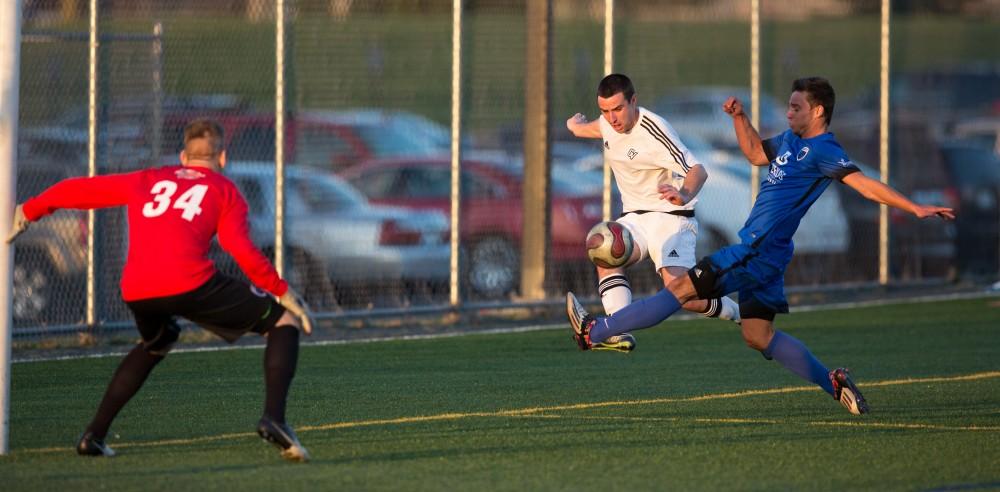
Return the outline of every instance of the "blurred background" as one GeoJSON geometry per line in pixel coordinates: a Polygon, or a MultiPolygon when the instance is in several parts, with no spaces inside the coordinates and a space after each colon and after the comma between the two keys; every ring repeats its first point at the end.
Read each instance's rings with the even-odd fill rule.
{"type": "MultiPolygon", "coordinates": [[[[528,87],[528,1],[466,0],[461,5],[461,188],[458,304],[450,302],[453,0],[289,0],[285,28],[286,275],[330,324],[402,313],[542,304],[558,306],[566,289],[596,300],[596,280],[584,248],[585,232],[602,217],[603,163],[599,141],[574,139],[563,124],[576,111],[597,119],[596,86],[605,73],[605,0],[548,0],[549,85],[528,87]],[[543,299],[521,295],[526,120],[540,112],[547,115],[548,225],[543,299]],[[528,106],[526,93],[547,93],[548,107],[528,106]]],[[[183,127],[192,117],[212,116],[225,126],[230,164],[227,171],[249,200],[255,242],[273,258],[275,209],[276,1],[101,0],[96,3],[97,48],[96,172],[106,174],[177,162],[183,127]]],[[[956,207],[958,221],[922,221],[894,211],[889,216],[889,282],[893,285],[993,284],[1000,267],[1000,0],[911,0],[890,3],[890,184],[918,201],[956,207]]],[[[636,85],[639,104],[666,117],[711,174],[698,206],[699,257],[734,241],[751,204],[751,170],[739,152],[722,101],[735,94],[751,107],[751,2],[747,0],[632,0],[613,3],[613,70],[628,74],[636,85]]],[[[760,131],[766,137],[785,130],[785,107],[792,79],[813,74],[829,78],[838,93],[831,129],[867,175],[879,177],[879,103],[881,0],[767,0],[760,9],[760,131]]],[[[88,174],[88,91],[91,2],[82,0],[23,0],[17,199],[23,201],[61,178],[88,174]]],[[[87,325],[87,214],[66,210],[33,226],[16,247],[14,290],[15,339],[39,343],[56,333],[94,333],[130,326],[129,313],[119,298],[118,281],[128,245],[123,210],[98,212],[95,229],[94,325],[87,325]]],[[[795,238],[796,257],[785,278],[789,291],[878,284],[879,208],[844,186],[834,185],[808,214],[795,238]]],[[[630,269],[637,299],[661,287],[649,262],[630,269]]],[[[240,274],[223,252],[214,253],[222,269],[240,274]]],[[[613,191],[613,216],[621,211],[613,191]]]]}

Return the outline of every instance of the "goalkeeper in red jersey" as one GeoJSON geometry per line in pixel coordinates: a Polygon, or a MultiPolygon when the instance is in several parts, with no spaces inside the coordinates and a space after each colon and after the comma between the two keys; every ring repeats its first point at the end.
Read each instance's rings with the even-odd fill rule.
{"type": "Polygon", "coordinates": [[[16,207],[8,244],[34,222],[62,208],[93,209],[116,206],[127,206],[129,249],[121,280],[122,297],[133,314],[142,341],[127,354],[115,372],[95,415],[76,446],[80,455],[112,456],[116,453],[104,442],[113,419],[143,384],[150,372],[169,352],[181,331],[174,318],[182,316],[231,343],[248,331],[267,336],[264,360],[265,406],[257,429],[261,437],[281,449],[282,456],[293,461],[308,461],[309,455],[285,420],[286,397],[298,363],[299,329],[310,335],[312,328],[311,314],[250,239],[246,201],[236,186],[222,174],[226,161],[223,129],[217,122],[199,118],[186,125],[180,165],[153,168],[127,173],[65,179],[16,207]],[[224,250],[232,256],[253,285],[219,273],[207,255],[214,236],[224,250]]]}

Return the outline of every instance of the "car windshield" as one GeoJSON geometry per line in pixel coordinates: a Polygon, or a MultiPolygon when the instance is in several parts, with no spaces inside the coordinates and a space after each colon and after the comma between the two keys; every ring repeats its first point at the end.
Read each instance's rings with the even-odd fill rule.
{"type": "Polygon", "coordinates": [[[951,144],[942,146],[942,150],[947,160],[951,165],[954,176],[960,183],[977,184],[1000,183],[1000,158],[991,149],[967,144],[951,144]]]}
{"type": "Polygon", "coordinates": [[[357,190],[347,183],[323,174],[301,173],[290,178],[290,185],[298,196],[311,212],[320,213],[362,208],[366,205],[367,201],[357,190]]]}
{"type": "Polygon", "coordinates": [[[364,124],[357,127],[358,134],[368,147],[372,149],[375,155],[379,157],[394,156],[427,155],[435,154],[442,151],[432,141],[422,138],[416,133],[407,129],[404,122],[393,119],[387,119],[381,124],[364,124]]]}

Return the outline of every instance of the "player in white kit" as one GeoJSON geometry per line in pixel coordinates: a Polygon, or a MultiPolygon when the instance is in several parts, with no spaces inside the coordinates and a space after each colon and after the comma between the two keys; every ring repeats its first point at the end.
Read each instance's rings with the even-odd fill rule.
{"type": "MultiPolygon", "coordinates": [[[[649,257],[665,285],[677,276],[685,274],[696,263],[695,248],[698,231],[695,209],[698,193],[708,177],[706,169],[680,140],[669,123],[657,114],[638,106],[633,84],[626,75],[612,74],[605,77],[598,86],[598,105],[603,117],[590,121],[579,112],[567,120],[567,127],[578,138],[602,138],[605,156],[609,163],[621,194],[624,212],[617,222],[625,226],[631,235],[635,246],[629,260],[618,268],[606,268],[596,264],[599,292],[606,312],[609,316],[632,302],[632,291],[623,269],[649,257]]],[[[714,299],[690,301],[682,306],[685,310],[739,322],[739,306],[726,296],[714,299]]],[[[631,334],[623,334],[596,345],[592,348],[628,352],[634,348],[635,341],[631,334]]]]}

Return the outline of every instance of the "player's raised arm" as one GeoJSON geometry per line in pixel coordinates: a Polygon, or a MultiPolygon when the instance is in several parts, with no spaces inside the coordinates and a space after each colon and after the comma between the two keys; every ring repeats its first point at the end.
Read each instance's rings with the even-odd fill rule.
{"type": "Polygon", "coordinates": [[[933,216],[937,216],[947,220],[955,219],[954,211],[950,208],[919,204],[912,201],[902,194],[879,181],[866,176],[860,172],[854,172],[844,177],[843,182],[857,191],[868,200],[888,205],[913,214],[921,219],[933,216]]]}
{"type": "Polygon", "coordinates": [[[749,119],[745,113],[741,102],[736,97],[729,97],[723,105],[723,111],[732,116],[734,129],[741,150],[750,163],[754,165],[761,166],[769,164],[769,160],[764,150],[763,143],[759,134],[753,127],[749,119]]]}
{"type": "Polygon", "coordinates": [[[690,170],[686,176],[680,190],[669,184],[659,184],[658,189],[661,199],[678,206],[683,206],[695,198],[707,180],[708,174],[704,167],[700,164],[696,164],[690,170]]]}
{"type": "Polygon", "coordinates": [[[588,121],[585,115],[578,113],[569,118],[566,123],[567,128],[577,137],[584,138],[601,138],[600,124],[599,120],[588,121]]]}

